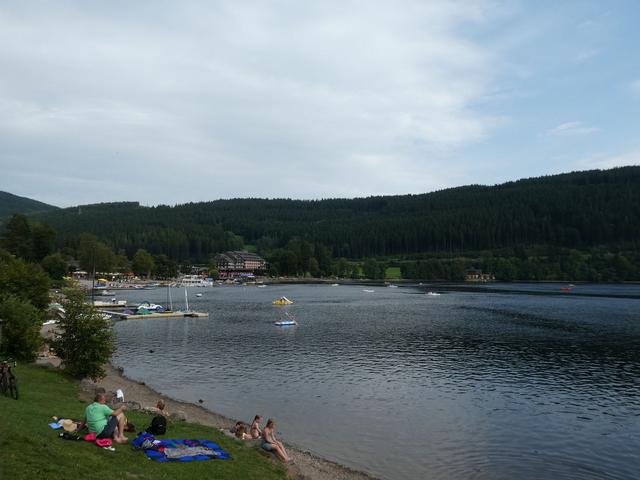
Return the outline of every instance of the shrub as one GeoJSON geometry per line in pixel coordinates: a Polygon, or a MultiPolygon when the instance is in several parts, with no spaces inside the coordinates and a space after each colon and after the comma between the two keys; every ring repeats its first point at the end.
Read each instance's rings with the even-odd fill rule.
{"type": "Polygon", "coordinates": [[[74,377],[89,377],[94,380],[105,375],[104,366],[109,360],[114,350],[114,334],[109,320],[105,320],[94,307],[85,303],[85,295],[83,291],[75,289],[64,290],[65,298],[62,302],[65,312],[64,317],[59,324],[59,332],[51,345],[57,356],[61,358],[65,370],[74,377]]]}
{"type": "Polygon", "coordinates": [[[3,320],[2,331],[2,336],[0,344],[0,351],[4,355],[22,361],[33,361],[36,357],[38,351],[43,342],[40,333],[41,317],[38,310],[30,303],[13,296],[5,297],[0,304],[0,316],[3,320]]]}

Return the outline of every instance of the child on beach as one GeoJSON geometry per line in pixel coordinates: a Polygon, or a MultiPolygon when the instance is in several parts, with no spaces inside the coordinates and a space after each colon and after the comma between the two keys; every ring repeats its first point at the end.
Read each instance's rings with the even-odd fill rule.
{"type": "Polygon", "coordinates": [[[155,407],[147,407],[145,410],[155,414],[161,415],[165,417],[169,417],[171,415],[170,414],[166,408],[165,402],[163,399],[159,399],[155,407]]]}
{"type": "Polygon", "coordinates": [[[247,426],[243,423],[242,423],[236,427],[235,435],[238,439],[243,440],[251,440],[253,439],[250,434],[246,432],[247,428],[247,426]]]}
{"type": "Polygon", "coordinates": [[[256,439],[260,438],[262,431],[260,425],[263,419],[260,415],[256,415],[250,427],[249,434],[251,438],[256,439]]]}

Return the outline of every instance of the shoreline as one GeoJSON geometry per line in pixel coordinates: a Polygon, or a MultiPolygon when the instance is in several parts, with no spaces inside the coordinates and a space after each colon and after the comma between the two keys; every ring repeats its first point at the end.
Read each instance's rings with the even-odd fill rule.
{"type": "MultiPolygon", "coordinates": [[[[236,420],[217,413],[197,404],[174,399],[157,391],[143,382],[136,381],[128,377],[110,362],[105,367],[107,375],[96,382],[86,379],[80,382],[80,388],[89,400],[97,387],[102,387],[108,392],[113,392],[119,389],[123,390],[126,402],[138,402],[143,408],[155,405],[158,398],[165,399],[168,411],[174,414],[179,412],[183,414],[186,421],[212,427],[216,429],[227,429],[235,425],[236,420]]],[[[297,480],[377,480],[373,476],[350,468],[314,454],[300,447],[285,444],[290,455],[294,459],[295,464],[287,467],[289,476],[297,480]]]]}

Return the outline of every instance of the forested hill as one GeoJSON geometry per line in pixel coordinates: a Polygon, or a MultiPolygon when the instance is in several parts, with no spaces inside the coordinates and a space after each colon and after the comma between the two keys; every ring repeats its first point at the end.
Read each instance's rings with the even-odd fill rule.
{"type": "Polygon", "coordinates": [[[59,208],[32,199],[11,194],[11,193],[0,191],[0,224],[1,224],[12,215],[16,213],[21,213],[26,214],[34,212],[42,212],[59,208]]]}
{"type": "Polygon", "coordinates": [[[169,206],[143,207],[136,203],[110,203],[70,208],[37,214],[36,218],[48,223],[57,231],[59,244],[72,246],[81,232],[92,232],[118,250],[124,250],[130,256],[140,247],[154,253],[164,253],[175,259],[204,260],[217,251],[238,246],[238,234],[248,243],[255,244],[264,251],[284,245],[296,237],[327,245],[335,257],[359,258],[404,254],[491,250],[522,245],[553,245],[575,248],[587,248],[599,245],[627,244],[637,249],[640,238],[640,167],[622,167],[609,170],[596,170],[526,179],[494,186],[475,185],[449,189],[426,194],[309,201],[282,199],[237,199],[169,206]]]}

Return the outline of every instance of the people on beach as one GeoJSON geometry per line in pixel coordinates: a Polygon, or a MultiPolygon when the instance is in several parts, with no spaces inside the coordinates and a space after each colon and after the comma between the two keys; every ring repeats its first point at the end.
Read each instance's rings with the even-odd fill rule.
{"type": "Polygon", "coordinates": [[[288,455],[284,446],[275,436],[275,420],[269,419],[265,427],[262,432],[262,448],[265,450],[274,452],[279,459],[286,463],[291,463],[291,459],[288,455]]]}
{"type": "Polygon", "coordinates": [[[261,415],[256,415],[250,427],[249,431],[249,435],[250,435],[252,439],[257,439],[261,437],[262,431],[260,425],[261,424],[263,419],[261,415]]]}
{"type": "Polygon", "coordinates": [[[241,421],[237,421],[235,425],[234,426],[230,428],[230,432],[234,434],[236,433],[240,426],[244,426],[246,425],[245,422],[241,421]]]}
{"type": "Polygon", "coordinates": [[[159,399],[155,407],[150,407],[146,408],[146,410],[152,413],[156,414],[161,415],[168,418],[170,414],[166,408],[165,402],[163,399],[159,399]]]}
{"type": "Polygon", "coordinates": [[[124,434],[126,423],[127,421],[124,412],[127,408],[125,404],[114,410],[106,405],[106,394],[102,392],[96,394],[95,398],[93,403],[86,407],[85,414],[85,421],[88,427],[89,432],[96,434],[97,438],[113,438],[116,443],[126,443],[128,439],[124,434]]]}
{"type": "Polygon", "coordinates": [[[242,422],[238,422],[241,424],[236,427],[235,434],[236,437],[241,440],[251,440],[253,439],[249,433],[247,433],[247,425],[242,422]]]}

